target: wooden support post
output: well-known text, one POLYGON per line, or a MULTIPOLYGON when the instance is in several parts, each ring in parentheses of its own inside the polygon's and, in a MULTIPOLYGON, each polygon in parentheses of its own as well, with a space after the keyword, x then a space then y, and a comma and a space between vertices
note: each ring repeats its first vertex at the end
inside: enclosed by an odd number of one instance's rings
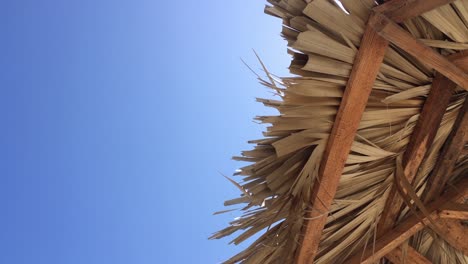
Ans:
MULTIPOLYGON (((424 217, 421 219, 413 214, 394 228, 380 237, 373 246, 368 247, 364 252, 359 251, 349 258, 350 259, 344 263, 357 264, 372 264, 392 251, 416 233, 424 228, 429 222, 428 217, 424 217)), ((461 182, 457 183, 457 189, 452 188, 438 199, 427 205, 426 209, 427 209, 433 219, 437 219, 439 218, 437 210, 447 203, 456 201, 468 195, 468 178, 464 178, 461 182)))
POLYGON ((443 56, 413 37, 394 22, 380 13, 375 14, 380 18, 373 20, 372 25, 370 23, 378 34, 410 54, 428 66, 433 68, 451 80, 465 89, 468 90, 468 74, 462 70, 443 56))
POLYGON ((396 248, 388 254, 385 257, 393 263, 396 264, 406 263, 410 264, 432 264, 432 262, 430 261, 418 252, 413 248, 413 247, 409 246, 407 248, 406 257, 403 253, 403 251, 401 247, 396 248))
MULTIPOLYGON (((388 42, 377 34, 369 25, 365 30, 359 50, 356 56, 351 74, 347 83, 347 85, 321 162, 319 173, 319 179, 314 185, 311 194, 311 199, 310 203, 311 207, 306 216, 305 226, 303 228, 303 238, 297 254, 297 263, 304 264, 313 263, 316 255, 323 230, 328 216, 328 212, 335 195, 341 175, 363 113, 365 109, 369 96, 375 81, 388 46, 388 42)), ((369 24, 376 19, 372 14, 369 19, 369 24)))

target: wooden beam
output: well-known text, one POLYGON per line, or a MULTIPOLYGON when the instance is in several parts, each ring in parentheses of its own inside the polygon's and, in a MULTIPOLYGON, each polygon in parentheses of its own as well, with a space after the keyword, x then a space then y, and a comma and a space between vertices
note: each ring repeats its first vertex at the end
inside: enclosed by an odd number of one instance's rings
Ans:
POLYGON ((448 59, 457 65, 457 66, 465 71, 468 70, 468 50, 462 50, 447 57, 448 59))
MULTIPOLYGON (((357 252, 344 263, 357 264, 372 264, 377 261, 396 248, 416 233, 424 228, 429 222, 427 217, 420 218, 414 215, 412 215, 403 221, 393 229, 387 232, 376 241, 374 246, 370 246, 363 252, 357 252)), ((456 201, 468 195, 468 178, 463 178, 457 185, 457 189, 453 188, 448 191, 438 199, 426 206, 427 209, 433 219, 438 219, 438 213, 436 210, 451 201, 456 201)))
POLYGON ((396 23, 400 23, 408 19, 415 17, 431 10, 450 3, 455 1, 453 0, 410 0, 412 1, 404 0, 391 0, 393 1, 388 1, 384 4, 378 6, 373 9, 375 12, 379 12, 383 14, 390 19, 396 22, 396 23))
POLYGON ((401 48, 428 66, 433 68, 466 90, 468 90, 468 74, 462 70, 443 56, 413 37, 413 36, 399 26, 394 22, 380 13, 376 13, 376 16, 380 19, 374 19, 370 25, 373 27, 378 34, 397 46, 401 48))
POLYGON ((468 204, 456 203, 448 203, 440 209, 439 216, 444 219, 451 219, 468 220, 468 204))
MULTIPOLYGON (((414 177, 419 169, 426 153, 430 148, 436 135, 451 98, 456 87, 456 84, 440 74, 437 73, 434 79, 428 96, 424 104, 410 141, 403 155, 403 163, 405 175, 414 177)), ((407 179, 411 181, 412 177, 407 179)))
MULTIPOLYGON (((388 42, 377 36, 375 31, 368 26, 364 34, 360 49, 356 57, 352 72, 343 97, 321 164, 318 178, 319 182, 314 185, 311 194, 311 202, 312 208, 308 211, 303 232, 303 240, 297 254, 297 263, 312 263, 315 258, 330 206, 335 194, 339 180, 359 123, 385 52, 388 46, 388 42)), ((369 20, 369 25, 374 25, 385 24, 385 17, 372 14, 369 20)))
POLYGON ((468 227, 464 226, 459 220, 453 219, 442 219, 437 222, 443 232, 440 234, 445 241, 457 250, 461 251, 464 255, 468 255, 468 227))
MULTIPOLYGON (((437 131, 450 100, 451 96, 455 89, 456 85, 443 76, 438 74, 434 80, 428 97, 424 105, 408 146, 403 156, 403 166, 405 175, 410 183, 414 179, 426 153, 432 144, 437 131)), ((398 194, 396 188, 392 188, 388 197, 379 223, 377 237, 381 236, 393 227, 404 203, 402 198, 398 194)), ((458 66, 468 70, 468 52, 464 51, 447 57, 458 66)), ((441 180, 447 177, 443 170, 437 178, 441 180)))
MULTIPOLYGON (((408 181, 412 182, 415 177, 428 149, 432 144, 436 134, 453 92, 456 86, 449 80, 443 76, 438 74, 434 80, 428 98, 424 104, 420 115, 402 160, 404 174, 408 181)), ((379 236, 391 229, 394 225, 404 203, 396 188, 392 187, 382 214, 377 230, 379 236)))
POLYGON ((406 250, 406 256, 403 252, 402 248, 400 247, 395 248, 395 249, 385 256, 385 257, 393 263, 396 264, 406 263, 410 264, 432 264, 432 262, 422 255, 412 247, 408 246, 406 250))
MULTIPOLYGON (((436 134, 450 101, 452 95, 456 87, 456 85, 445 77, 437 73, 427 99, 423 106, 421 113, 416 125, 410 141, 403 155, 403 168, 405 176, 409 182, 412 182, 426 154, 433 142, 436 134)), ((396 188, 392 188, 388 197, 377 229, 378 231, 377 235, 378 237, 389 230, 393 227, 404 203, 403 199, 399 195, 396 188)), ((466 61, 468 61, 468 52, 461 52, 447 58, 458 65, 465 66, 466 61)))
MULTIPOLYGON (((296 256, 298 264, 313 263, 316 255, 321 237, 328 215, 329 209, 334 198, 342 172, 353 142, 370 94, 375 81, 388 46, 388 42, 377 34, 372 28, 368 26, 364 33, 359 50, 354 61, 353 67, 325 150, 321 162, 318 181, 314 185, 311 194, 310 209, 307 214, 305 224, 303 228, 303 238, 300 247, 296 256)), ((370 24, 375 18, 372 13, 369 20, 370 24)))
POLYGON ((423 200, 427 202, 437 197, 441 193, 453 171, 457 160, 463 151, 466 142, 465 138, 468 134, 468 100, 466 99, 458 115, 451 133, 444 145, 433 170, 428 180, 426 190, 423 195, 423 200))
POLYGON ((451 219, 464 220, 468 220, 468 211, 464 210, 463 211, 447 210, 443 210, 439 213, 439 217, 443 219, 451 219))

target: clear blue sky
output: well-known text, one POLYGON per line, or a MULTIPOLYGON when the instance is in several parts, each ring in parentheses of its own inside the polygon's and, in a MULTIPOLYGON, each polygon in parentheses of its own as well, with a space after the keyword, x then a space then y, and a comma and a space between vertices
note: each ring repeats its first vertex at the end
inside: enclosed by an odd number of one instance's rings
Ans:
POLYGON ((17 264, 76 264, 217 263, 236 253, 240 248, 227 245, 230 240, 208 241, 207 236, 225 226, 237 213, 213 217, 212 212, 223 209, 222 202, 239 194, 218 172, 229 175, 242 164, 229 158, 249 148, 245 141, 261 137, 262 127, 252 122, 253 116, 268 112, 253 98, 270 95, 240 61, 240 56, 255 68, 260 69, 251 50, 255 48, 274 73, 285 74, 289 59, 286 53, 286 42, 279 36, 281 21, 263 14, 264 0, 222 1, 77 0, 17 0, 2 2, 0 10, 1 55, 0 138, 1 169, 0 200, 0 263, 17 264))

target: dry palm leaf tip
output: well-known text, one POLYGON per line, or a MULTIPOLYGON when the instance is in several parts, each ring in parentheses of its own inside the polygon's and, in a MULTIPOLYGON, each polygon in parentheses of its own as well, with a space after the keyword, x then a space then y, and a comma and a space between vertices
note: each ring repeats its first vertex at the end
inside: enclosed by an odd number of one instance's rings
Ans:
POLYGON ((267 77, 260 82, 279 95, 274 99, 257 99, 264 105, 278 110, 279 115, 256 117, 260 122, 269 124, 263 138, 250 141, 256 147, 233 159, 250 162, 235 175, 235 184, 241 191, 241 196, 225 202, 225 206, 242 205, 241 216, 232 221, 226 228, 215 233, 211 238, 221 238, 235 234, 233 244, 238 244, 258 233, 260 238, 225 263, 376 263, 382 261, 397 263, 468 263, 467 212, 466 204, 468 158, 466 148, 468 99, 465 103, 468 80, 468 23, 468 0, 394 0, 377 2, 372 0, 269 0, 264 12, 283 20, 282 36, 287 40, 292 61, 289 68, 293 77, 275 78, 265 70, 267 77))

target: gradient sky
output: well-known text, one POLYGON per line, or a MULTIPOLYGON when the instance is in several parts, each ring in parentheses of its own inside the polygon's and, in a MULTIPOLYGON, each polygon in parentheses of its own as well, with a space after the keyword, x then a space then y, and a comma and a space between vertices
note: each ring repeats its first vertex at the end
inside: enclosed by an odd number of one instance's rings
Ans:
POLYGON ((226 244, 231 240, 208 241, 206 237, 227 224, 238 212, 213 217, 212 212, 225 209, 222 204, 224 200, 236 197, 240 192, 218 173, 229 175, 242 164, 229 158, 250 147, 245 141, 261 137, 262 126, 252 122, 253 116, 269 112, 253 99, 272 95, 257 83, 255 76, 240 62, 240 56, 256 69, 260 69, 251 49, 255 49, 274 73, 284 75, 289 62, 285 41, 280 37, 281 21, 263 14, 264 1, 218 1, 82 0, 4 0, 0 9, 1 55, 0 69, 1 91, 0 102, 1 138, 0 229, 0 263, 17 264, 76 264, 217 263, 236 253, 241 248, 226 244))

